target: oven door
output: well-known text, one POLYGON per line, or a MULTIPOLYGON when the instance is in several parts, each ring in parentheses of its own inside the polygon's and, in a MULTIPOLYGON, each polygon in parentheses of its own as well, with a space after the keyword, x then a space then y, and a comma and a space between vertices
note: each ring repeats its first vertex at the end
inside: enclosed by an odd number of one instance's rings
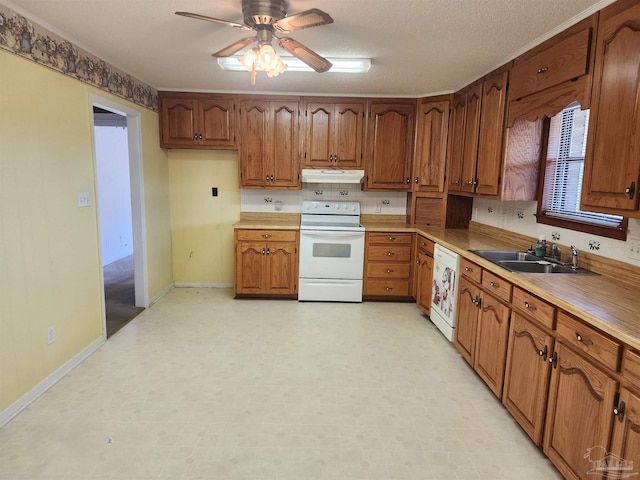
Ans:
POLYGON ((300 278, 331 279, 363 279, 364 252, 364 231, 335 231, 313 230, 300 230, 299 274, 300 278))

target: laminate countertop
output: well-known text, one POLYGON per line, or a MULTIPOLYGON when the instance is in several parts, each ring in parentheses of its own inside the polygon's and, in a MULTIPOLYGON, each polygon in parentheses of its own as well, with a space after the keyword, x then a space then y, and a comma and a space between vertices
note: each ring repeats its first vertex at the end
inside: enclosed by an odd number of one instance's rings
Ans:
MULTIPOLYGON (((633 285, 605 275, 543 274, 517 273, 511 272, 469 251, 485 249, 510 250, 523 248, 498 237, 467 229, 441 229, 408 224, 401 221, 378 220, 370 218, 363 218, 362 223, 367 232, 415 232, 453 251, 510 282, 516 287, 520 287, 529 292, 596 327, 637 350, 640 350, 640 285, 633 285)), ((245 219, 235 224, 233 228, 252 228, 299 229, 299 216, 297 222, 283 218, 279 219, 245 219)))

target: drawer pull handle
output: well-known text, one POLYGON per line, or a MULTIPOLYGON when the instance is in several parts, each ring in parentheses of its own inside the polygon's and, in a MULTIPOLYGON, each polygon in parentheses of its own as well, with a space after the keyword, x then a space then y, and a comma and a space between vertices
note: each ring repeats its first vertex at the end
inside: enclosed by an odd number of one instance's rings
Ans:
POLYGON ((582 343, 585 345, 589 346, 593 344, 594 343, 590 340, 584 338, 580 333, 576 332, 575 334, 576 338, 577 341, 582 343))
POLYGON ((543 349, 538 352, 541 357, 542 357, 543 361, 546 361, 547 359, 548 352, 548 348, 546 344, 543 349))
POLYGON ((392 269, 388 269, 387 268, 386 273, 392 273, 395 271, 392 269))
POLYGON ((498 284, 495 282, 491 281, 490 284, 490 286, 495 288, 499 288, 499 284, 498 284))
POLYGON ((623 421, 625 412, 625 402, 621 401, 618 405, 614 407, 613 412, 617 419, 621 422, 623 421))
POLYGON ((536 309, 536 307, 532 305, 527 302, 525 302, 525 308, 530 310, 535 311, 536 309))
POLYGON ((389 241, 395 241, 396 239, 396 237, 390 236, 388 238, 389 241))
POLYGON ((394 252, 389 251, 387 254, 389 257, 394 256, 394 252))
POLYGON ((540 67, 537 71, 538 74, 544 73, 548 71, 548 67, 544 66, 545 67, 540 67))
POLYGON ((262 255, 265 255, 266 253, 266 249, 262 249, 262 255))
POLYGON ((472 271, 472 269, 468 267, 465 267, 465 271, 468 272, 472 271))
POLYGON ((630 198, 628 199, 633 199, 635 192, 635 182, 632 182, 629 187, 628 186, 625 190, 625 194, 630 198))
POLYGON ((263 234, 263 236, 262 234, 263 238, 267 239, 272 237, 272 235, 270 234, 263 234))
POLYGON ((271 253, 269 248, 267 248, 266 253, 267 255, 271 255, 269 254, 271 253))
POLYGON ((385 287, 386 292, 387 291, 389 291, 393 290, 393 287, 385 287))

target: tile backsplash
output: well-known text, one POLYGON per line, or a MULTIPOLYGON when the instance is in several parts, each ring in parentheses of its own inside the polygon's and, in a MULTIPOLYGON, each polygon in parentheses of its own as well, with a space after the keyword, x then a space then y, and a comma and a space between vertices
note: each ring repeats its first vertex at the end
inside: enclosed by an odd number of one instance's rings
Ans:
POLYGON ((407 193, 401 192, 363 192, 360 185, 350 184, 304 184, 302 190, 265 190, 241 189, 241 212, 276 212, 276 205, 281 206, 283 213, 300 213, 302 200, 357 201, 361 204, 361 214, 407 215, 407 193))
POLYGON ((475 198, 473 204, 472 219, 478 222, 536 238, 541 235, 545 235, 548 244, 557 244, 565 256, 568 255, 568 246, 574 245, 580 250, 593 253, 627 263, 640 266, 640 259, 630 258, 632 245, 636 247, 640 242, 640 219, 629 219, 627 242, 537 223, 535 216, 537 208, 537 202, 504 202, 475 198))

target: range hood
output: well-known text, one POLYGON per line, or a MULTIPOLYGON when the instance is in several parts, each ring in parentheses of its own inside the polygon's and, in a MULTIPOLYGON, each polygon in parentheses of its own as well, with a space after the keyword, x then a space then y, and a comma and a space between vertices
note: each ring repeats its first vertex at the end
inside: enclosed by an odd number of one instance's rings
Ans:
POLYGON ((311 169, 302 169, 302 183, 336 184, 361 183, 361 181, 364 176, 364 170, 333 170, 311 169))

